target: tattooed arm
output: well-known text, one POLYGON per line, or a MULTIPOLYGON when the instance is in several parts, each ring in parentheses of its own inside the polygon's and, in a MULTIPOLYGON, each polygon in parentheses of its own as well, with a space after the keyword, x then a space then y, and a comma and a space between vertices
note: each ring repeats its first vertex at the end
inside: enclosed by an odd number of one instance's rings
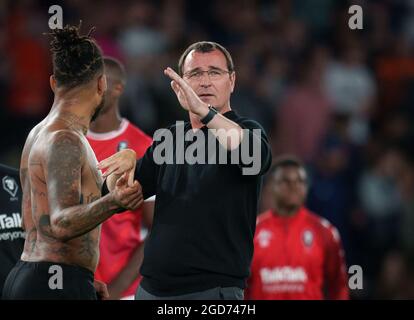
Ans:
POLYGON ((77 237, 90 231, 115 213, 121 208, 133 208, 138 206, 142 201, 142 195, 139 190, 137 181, 131 187, 127 187, 127 182, 124 176, 117 181, 115 188, 112 192, 101 198, 91 203, 79 205, 81 197, 81 177, 83 164, 85 161, 85 150, 80 138, 77 134, 68 130, 62 130, 55 133, 51 140, 46 157, 47 184, 49 207, 50 212, 40 216, 38 223, 40 231, 45 235, 62 241, 66 241, 77 237))

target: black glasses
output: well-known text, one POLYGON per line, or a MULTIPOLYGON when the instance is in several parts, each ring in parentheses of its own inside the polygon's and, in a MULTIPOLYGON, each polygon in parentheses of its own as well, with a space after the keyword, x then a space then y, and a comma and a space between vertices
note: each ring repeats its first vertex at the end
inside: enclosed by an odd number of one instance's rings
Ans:
POLYGON ((183 75, 186 79, 194 81, 200 81, 203 76, 206 73, 211 81, 213 81, 221 79, 223 75, 232 73, 230 71, 219 69, 209 69, 211 70, 204 71, 200 70, 188 72, 183 75))

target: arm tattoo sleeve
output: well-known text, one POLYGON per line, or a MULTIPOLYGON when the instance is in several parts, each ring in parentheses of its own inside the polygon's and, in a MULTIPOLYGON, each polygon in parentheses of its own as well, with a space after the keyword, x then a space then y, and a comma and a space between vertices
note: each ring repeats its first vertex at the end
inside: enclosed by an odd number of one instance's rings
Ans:
POLYGON ((86 233, 93 229, 110 216, 118 209, 114 204, 110 195, 104 197, 91 203, 78 205, 81 201, 81 181, 82 165, 84 161, 84 148, 80 139, 77 134, 67 130, 63 130, 56 133, 49 148, 47 156, 47 182, 49 205, 50 212, 48 217, 42 216, 39 220, 39 228, 45 235, 62 240, 68 240, 86 233))

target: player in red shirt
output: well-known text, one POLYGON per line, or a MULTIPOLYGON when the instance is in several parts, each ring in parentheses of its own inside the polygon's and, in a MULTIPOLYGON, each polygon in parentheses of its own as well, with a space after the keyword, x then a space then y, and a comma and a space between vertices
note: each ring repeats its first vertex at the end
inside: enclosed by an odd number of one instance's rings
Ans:
MULTIPOLYGON (((128 298, 132 300, 140 280, 139 271, 143 256, 144 227, 149 228, 152 222, 152 218, 154 201, 145 201, 142 207, 133 212, 126 212, 121 215, 114 215, 102 224, 100 243, 100 260, 94 277, 108 284, 108 289, 111 299, 128 298)), ((119 99, 122 94, 126 80, 125 70, 121 63, 115 59, 106 57, 104 61, 108 87, 105 97, 104 107, 96 121, 91 123, 87 138, 99 162, 120 150, 127 148, 134 150, 138 158, 142 157, 146 150, 152 143, 152 139, 126 119, 120 116, 119 105, 119 99)))
POLYGON ((294 299, 349 299, 349 293, 343 251, 338 230, 326 220, 309 211, 304 205, 307 193, 307 180, 305 168, 296 158, 285 156, 276 162, 271 172, 270 182, 274 201, 274 208, 264 213, 258 217, 254 241, 254 254, 248 286, 245 293, 246 299, 259 300, 294 299))

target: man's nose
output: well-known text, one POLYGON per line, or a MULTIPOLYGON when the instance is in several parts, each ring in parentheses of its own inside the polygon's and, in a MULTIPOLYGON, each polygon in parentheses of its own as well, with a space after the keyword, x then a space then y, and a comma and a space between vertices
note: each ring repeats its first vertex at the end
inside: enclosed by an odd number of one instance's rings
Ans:
POLYGON ((205 87, 209 87, 211 84, 210 76, 209 76, 207 72, 203 73, 200 79, 200 86, 205 87))

